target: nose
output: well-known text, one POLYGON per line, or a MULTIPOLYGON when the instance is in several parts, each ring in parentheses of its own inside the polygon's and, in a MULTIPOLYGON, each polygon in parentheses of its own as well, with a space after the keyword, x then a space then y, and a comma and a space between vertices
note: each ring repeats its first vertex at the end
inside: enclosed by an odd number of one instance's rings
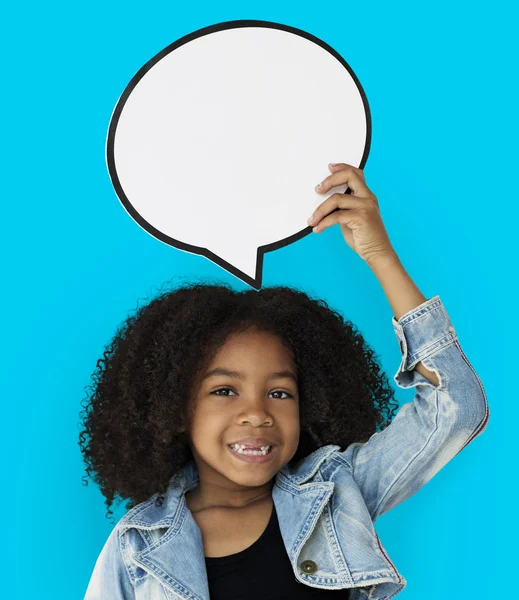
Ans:
POLYGON ((268 408, 269 399, 259 395, 250 395, 240 407, 238 417, 240 421, 246 421, 254 425, 261 425, 267 421, 273 422, 272 416, 268 408))

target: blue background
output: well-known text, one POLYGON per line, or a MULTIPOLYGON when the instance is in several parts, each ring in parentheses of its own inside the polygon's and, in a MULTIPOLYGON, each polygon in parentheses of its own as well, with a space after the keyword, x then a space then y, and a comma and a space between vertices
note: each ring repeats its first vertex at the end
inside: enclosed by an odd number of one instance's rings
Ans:
MULTIPOLYGON (((368 185, 377 196, 390 238, 409 274, 427 298, 439 294, 452 319, 465 352, 483 382, 492 412, 488 428, 416 495, 377 521, 377 530, 387 552, 409 583, 401 599, 509 597, 515 585, 512 573, 516 560, 516 436, 517 242, 517 55, 515 43, 517 17, 510 3, 439 2, 422 5, 412 2, 283 3, 264 1, 247 3, 97 2, 74 4, 64 2, 12 4, 3 11, 2 64, 2 357, 2 598, 82 599, 96 559, 112 527, 96 484, 82 485, 83 465, 78 443, 80 404, 97 361, 119 322, 166 283, 193 276, 245 288, 245 284, 206 259, 168 246, 148 235, 126 213, 112 189, 105 162, 105 139, 112 110, 129 80, 145 62, 181 36, 211 24, 238 19, 270 20, 304 29, 334 47, 354 69, 369 99, 373 126, 371 152, 364 171, 368 185)), ((326 299, 357 325, 374 348, 391 380, 400 363, 400 351, 391 323, 392 310, 371 270, 346 244, 337 226, 265 255, 263 286, 285 283, 326 299)), ((413 390, 396 389, 400 404, 413 400, 413 390)), ((120 505, 114 515, 119 519, 126 510, 120 505)))

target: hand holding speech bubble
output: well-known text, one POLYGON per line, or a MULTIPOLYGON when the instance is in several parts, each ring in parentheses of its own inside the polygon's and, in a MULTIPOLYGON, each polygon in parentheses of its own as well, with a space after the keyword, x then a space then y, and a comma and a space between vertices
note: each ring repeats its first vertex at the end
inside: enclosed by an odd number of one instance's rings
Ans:
MULTIPOLYGON (((331 162, 343 162, 363 168, 368 156, 371 137, 371 122, 368 102, 359 81, 345 60, 323 41, 302 30, 272 22, 243 20, 220 23, 194 32, 174 42, 148 61, 133 77, 115 106, 108 130, 106 156, 108 170, 118 198, 132 218, 154 238, 186 252, 202 255, 258 290, 261 286, 263 254, 297 241, 312 231, 305 221, 324 198, 314 190, 316 184, 330 174, 326 166, 331 162)), ((345 185, 334 189, 334 193, 347 190, 345 185)))

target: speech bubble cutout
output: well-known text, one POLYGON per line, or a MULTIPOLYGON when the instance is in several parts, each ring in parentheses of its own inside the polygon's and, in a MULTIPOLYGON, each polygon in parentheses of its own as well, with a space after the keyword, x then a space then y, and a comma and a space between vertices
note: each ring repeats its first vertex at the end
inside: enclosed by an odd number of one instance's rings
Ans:
POLYGON ((371 121, 368 103, 360 82, 344 59, 325 42, 302 30, 272 22, 250 20, 222 22, 190 33, 163 49, 135 74, 117 102, 110 121, 106 151, 107 166, 116 194, 127 212, 145 231, 164 243, 190 253, 202 255, 258 290, 261 286, 263 254, 285 246, 311 233, 306 219, 327 196, 347 189, 346 185, 333 188, 329 194, 318 195, 314 185, 329 175, 328 162, 344 162, 363 169, 370 149, 371 121))

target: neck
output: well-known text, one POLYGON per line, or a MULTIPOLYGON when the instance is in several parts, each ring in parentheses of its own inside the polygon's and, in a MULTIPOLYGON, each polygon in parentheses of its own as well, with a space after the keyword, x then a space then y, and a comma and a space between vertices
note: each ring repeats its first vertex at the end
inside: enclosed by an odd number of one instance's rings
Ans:
POLYGON ((215 493, 215 490, 206 490, 204 486, 200 485, 194 490, 186 494, 186 501, 191 512, 194 513, 211 508, 243 508, 262 501, 272 496, 273 481, 252 493, 246 492, 235 492, 230 494, 227 490, 224 497, 218 498, 219 494, 215 493))

